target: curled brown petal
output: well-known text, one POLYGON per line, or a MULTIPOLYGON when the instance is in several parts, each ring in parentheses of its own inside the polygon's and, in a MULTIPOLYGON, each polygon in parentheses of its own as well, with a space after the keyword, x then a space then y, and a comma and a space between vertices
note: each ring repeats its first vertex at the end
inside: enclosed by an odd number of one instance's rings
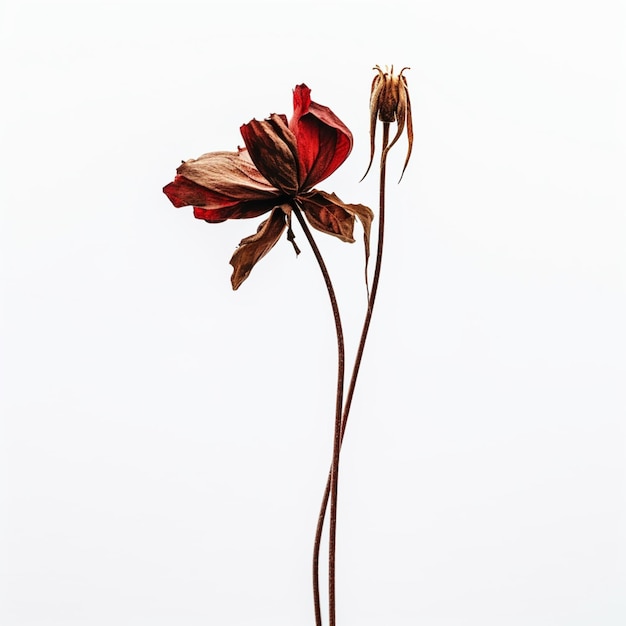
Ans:
POLYGON ((189 204, 197 204, 211 208, 218 208, 241 201, 271 199, 279 195, 278 189, 271 185, 247 157, 245 149, 238 152, 229 152, 225 151, 203 154, 199 158, 187 160, 177 168, 177 174, 206 189, 207 202, 203 204, 195 202, 189 204), (211 195, 215 196, 215 201, 208 201, 211 195))
POLYGON ((237 290, 242 283, 246 280, 256 263, 272 249, 279 239, 286 227, 286 217, 281 207, 275 207, 267 220, 260 224, 256 233, 242 240, 231 258, 230 263, 233 267, 231 282, 233 290, 237 290))
POLYGON ((345 203, 338 198, 336 194, 313 190, 299 199, 302 204, 306 217, 313 227, 321 231, 338 237, 347 242, 354 242, 353 229, 355 217, 359 219, 363 227, 366 252, 367 257, 369 253, 369 242, 373 211, 363 204, 351 204, 345 203))
POLYGON ((342 202, 334 193, 328 193, 317 190, 313 190, 299 198, 307 218, 313 227, 322 232, 336 236, 342 240, 350 243, 354 242, 353 231, 355 216, 361 222, 364 233, 363 237, 365 256, 365 281, 369 292, 368 279, 368 264, 370 252, 370 238, 371 226, 374 215, 370 208, 361 204, 350 204, 342 202))
POLYGON ((299 199, 307 219, 313 227, 321 232, 335 236, 345 242, 354 243, 353 233, 354 221, 354 215, 347 211, 335 194, 329 194, 319 191, 314 190, 299 199))
POLYGON ((287 125, 285 116, 274 114, 264 121, 253 120, 241 126, 241 133, 251 158, 255 166, 268 181, 286 195, 295 195, 299 188, 298 153, 295 136, 287 125))

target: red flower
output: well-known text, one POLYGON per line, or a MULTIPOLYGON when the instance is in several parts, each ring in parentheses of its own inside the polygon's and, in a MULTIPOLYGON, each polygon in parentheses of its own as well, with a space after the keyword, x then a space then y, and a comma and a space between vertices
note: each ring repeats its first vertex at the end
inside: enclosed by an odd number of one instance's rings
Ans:
POLYGON ((302 209, 310 224, 318 230, 336 236, 344 241, 352 242, 355 217, 359 218, 364 227, 367 251, 372 211, 363 205, 344 204, 336 195, 313 189, 315 185, 331 175, 346 159, 352 149, 352 134, 330 109, 311 101, 309 88, 302 84, 294 89, 294 115, 288 122, 285 115, 273 114, 264 121, 253 120, 240 128, 246 147, 234 152, 213 152, 185 162, 179 167, 174 181, 163 190, 175 207, 193 206, 195 217, 213 223, 236 219, 256 217, 271 211, 270 215, 259 227, 255 234, 242 240, 231 260, 234 269, 231 281, 236 290, 248 276, 253 267, 276 243, 289 224, 292 207, 297 206, 302 209))

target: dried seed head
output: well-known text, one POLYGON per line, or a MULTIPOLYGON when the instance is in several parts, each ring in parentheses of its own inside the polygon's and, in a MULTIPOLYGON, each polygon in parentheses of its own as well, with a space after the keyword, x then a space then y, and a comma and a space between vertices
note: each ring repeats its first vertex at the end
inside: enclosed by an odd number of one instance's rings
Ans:
POLYGON ((383 71, 378 65, 374 69, 378 71, 378 75, 374 78, 371 91, 370 102, 371 109, 377 112, 379 120, 385 122, 392 122, 396 121, 396 113, 399 101, 399 82, 402 77, 402 71, 398 77, 393 74, 393 65, 390 71, 383 71))
POLYGON ((370 99, 370 129, 371 151, 370 162, 364 177, 368 173, 373 161, 375 149, 375 136, 377 120, 382 121, 385 125, 395 121, 397 125, 396 135, 389 145, 383 145, 383 151, 381 161, 386 158, 388 152, 401 136, 406 125, 408 141, 408 149, 401 177, 405 170, 411 155, 413 140, 413 135, 411 107, 406 77, 402 74, 408 67, 403 68, 398 75, 394 74, 393 65, 390 69, 386 67, 384 72, 378 65, 372 68, 378 72, 372 83, 370 99))

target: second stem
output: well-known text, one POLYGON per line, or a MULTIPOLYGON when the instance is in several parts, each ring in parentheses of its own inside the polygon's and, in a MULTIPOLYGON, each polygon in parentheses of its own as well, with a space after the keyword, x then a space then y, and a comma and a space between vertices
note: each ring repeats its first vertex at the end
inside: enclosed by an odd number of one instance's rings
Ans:
POLYGON ((320 600, 319 577, 319 558, 322 534, 329 498, 331 502, 330 536, 332 541, 332 561, 332 585, 331 584, 331 570, 329 569, 329 625, 335 626, 335 601, 334 592, 335 588, 334 553, 336 537, 336 516, 337 476, 341 444, 346 430, 349 415, 373 312, 381 271, 384 241, 385 212, 386 162, 388 150, 390 124, 386 122, 383 125, 382 148, 380 164, 379 195, 379 212, 377 246, 377 253, 367 309, 362 329, 360 340, 344 405, 340 428, 339 439, 337 444, 337 433, 335 433, 335 445, 337 449, 333 451, 333 462, 329 472, 318 518, 314 545, 313 564, 313 587, 316 621, 316 626, 322 626, 320 600), (330 596, 331 585, 333 590, 330 596))

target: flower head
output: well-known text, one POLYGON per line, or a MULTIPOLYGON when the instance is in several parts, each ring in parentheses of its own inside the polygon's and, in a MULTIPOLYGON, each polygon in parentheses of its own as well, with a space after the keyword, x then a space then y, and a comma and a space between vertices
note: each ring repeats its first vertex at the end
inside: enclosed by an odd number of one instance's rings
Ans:
POLYGON ((408 67, 403 68, 398 75, 394 74, 393 66, 383 71, 378 65, 373 68, 378 72, 372 83, 370 99, 370 127, 371 155, 369 164, 365 175, 369 172, 372 164, 375 150, 375 138, 377 119, 386 124, 397 122, 397 132, 390 144, 383 146, 383 159, 400 137, 406 124, 408 140, 408 148, 401 178, 408 164, 412 152, 413 134, 411 106, 406 78, 403 73, 408 67))
POLYGON ((347 159, 352 147, 352 136, 349 130, 330 109, 311 101, 309 88, 303 84, 296 87, 293 95, 294 113, 289 122, 284 115, 273 114, 263 121, 253 120, 240 128, 245 145, 236 152, 212 152, 184 162, 177 170, 175 180, 164 187, 164 192, 175 207, 194 206, 194 217, 213 223, 232 219, 251 218, 270 212, 270 216, 261 224, 255 234, 242 240, 231 260, 234 269, 231 281, 236 290, 248 276, 256 263, 275 245, 285 229, 290 228, 291 208, 295 206, 301 208, 311 225, 318 230, 335 236, 344 241, 352 242, 355 217, 359 218, 364 227, 367 247, 372 211, 363 205, 344 204, 338 197, 312 188, 330 175, 347 159))

